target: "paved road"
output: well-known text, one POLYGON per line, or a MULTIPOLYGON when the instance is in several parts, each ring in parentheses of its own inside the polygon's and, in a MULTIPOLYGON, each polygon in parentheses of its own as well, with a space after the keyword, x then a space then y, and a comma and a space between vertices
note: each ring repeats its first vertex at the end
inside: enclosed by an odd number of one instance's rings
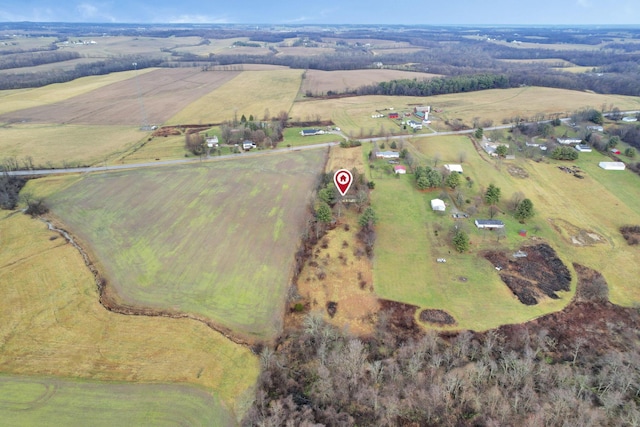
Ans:
POLYGON ((249 158, 307 150, 319 149, 334 146, 339 144, 339 142, 331 142, 305 146, 285 148, 278 148, 271 150, 259 150, 227 155, 198 158, 191 158, 129 164, 110 165, 90 167, 54 169, 30 170, 11 171, 7 174, 14 176, 40 176, 56 174, 81 173, 85 173, 112 170, 133 169, 153 167, 169 165, 190 164, 219 161, 233 159, 249 158))
MULTIPOLYGON (((279 148, 271 150, 261 150, 204 158, 190 158, 131 164, 98 166, 94 167, 59 169, 31 170, 12 171, 7 173, 10 175, 19 176, 49 175, 53 174, 84 173, 100 171, 124 169, 132 169, 161 166, 165 165, 190 164, 202 162, 208 162, 232 159, 255 157, 274 154, 331 147, 339 144, 339 142, 331 142, 305 146, 286 148, 279 148)), ((437 132, 430 128, 434 132, 429 134, 410 135, 398 135, 381 137, 363 138, 358 138, 362 142, 374 142, 415 137, 428 137, 452 135, 469 134, 475 132, 475 129, 470 129, 457 131, 437 132)), ((485 131, 513 128, 513 124, 502 125, 484 128, 485 131)), ((620 114, 638 114, 640 111, 621 111, 620 114)), ((331 132, 348 140, 348 137, 341 132, 335 131, 331 132)), ((571 118, 562 118, 561 121, 569 121, 571 118)), ((539 123, 546 123, 552 120, 546 120, 539 123)))

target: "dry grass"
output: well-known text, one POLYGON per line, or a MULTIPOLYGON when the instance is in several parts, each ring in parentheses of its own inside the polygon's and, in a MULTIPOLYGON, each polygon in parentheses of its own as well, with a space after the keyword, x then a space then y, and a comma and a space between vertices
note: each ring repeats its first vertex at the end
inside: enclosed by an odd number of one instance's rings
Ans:
POLYGON ((196 101, 192 103, 168 120, 168 124, 191 123, 217 123, 227 120, 232 120, 236 113, 238 120, 244 114, 248 119, 250 115, 261 119, 267 109, 273 117, 281 111, 289 111, 300 88, 302 70, 270 70, 268 71, 246 71, 212 92, 206 94, 196 101))
POLYGON ((117 126, 91 126, 40 124, 15 124, 0 127, 0 150, 2 158, 7 157, 15 157, 22 163, 23 159, 30 156, 37 167, 59 167, 66 163, 71 165, 100 163, 114 153, 125 151, 146 136, 135 127, 117 126))
POLYGON ((362 154, 362 150, 360 147, 346 148, 342 148, 338 146, 334 146, 330 148, 329 158, 326 167, 326 172, 334 171, 345 168, 351 170, 355 167, 360 173, 364 173, 366 170, 362 154))
POLYGON ((230 407, 239 411, 258 375, 258 362, 249 350, 235 344, 198 322, 190 320, 117 315, 109 312, 100 305, 94 280, 78 251, 56 233, 48 230, 45 224, 21 214, 10 214, 3 210, 0 222, 3 249, 0 253, 0 281, 2 285, 0 303, 0 340, 2 344, 0 367, 3 372, 24 375, 40 375, 115 381, 129 381, 141 383, 187 383, 202 386, 217 395, 230 407))
POLYGON ((298 284, 298 292, 310 306, 310 310, 322 313, 326 321, 357 335, 367 335, 373 332, 379 305, 377 296, 374 292, 371 261, 363 254, 356 256, 355 251, 359 250, 364 253, 362 245, 356 238, 358 227, 358 215, 355 209, 349 210, 343 209, 336 228, 329 231, 323 239, 316 246, 312 259, 307 262, 299 275, 298 284), (337 311, 333 317, 329 316, 326 305, 330 302, 337 303, 337 311), (349 231, 345 230, 345 225, 349 225, 349 231))

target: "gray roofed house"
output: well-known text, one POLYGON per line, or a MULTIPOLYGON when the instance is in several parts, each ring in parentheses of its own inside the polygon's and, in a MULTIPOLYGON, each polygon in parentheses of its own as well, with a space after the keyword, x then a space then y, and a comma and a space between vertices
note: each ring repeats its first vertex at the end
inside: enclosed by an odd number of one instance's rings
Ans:
POLYGON ((503 221, 490 219, 486 220, 480 219, 478 219, 474 221, 477 228, 481 229, 485 228, 490 229, 504 228, 505 225, 503 221))

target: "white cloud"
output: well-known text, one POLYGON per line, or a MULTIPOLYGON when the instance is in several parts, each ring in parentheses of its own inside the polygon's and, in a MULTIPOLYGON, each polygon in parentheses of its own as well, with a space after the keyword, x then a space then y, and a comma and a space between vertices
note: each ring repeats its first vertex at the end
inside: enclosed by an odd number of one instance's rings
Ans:
POLYGON ((109 8, 109 4, 83 2, 76 5, 76 9, 80 15, 83 21, 101 21, 116 22, 116 18, 110 13, 109 8))

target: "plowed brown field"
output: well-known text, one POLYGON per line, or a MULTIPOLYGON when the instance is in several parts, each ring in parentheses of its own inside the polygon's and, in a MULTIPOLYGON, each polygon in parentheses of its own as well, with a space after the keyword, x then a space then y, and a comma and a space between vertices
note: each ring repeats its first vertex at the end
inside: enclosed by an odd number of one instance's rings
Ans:
POLYGON ((121 125, 162 124, 194 101, 224 84, 238 75, 242 71, 223 71, 203 72, 198 68, 183 68, 179 69, 160 69, 120 82, 109 85, 88 93, 53 104, 17 111, 0 116, 0 122, 25 122, 100 125, 121 125), (144 120, 141 108, 141 101, 144 108, 146 120, 144 120))

